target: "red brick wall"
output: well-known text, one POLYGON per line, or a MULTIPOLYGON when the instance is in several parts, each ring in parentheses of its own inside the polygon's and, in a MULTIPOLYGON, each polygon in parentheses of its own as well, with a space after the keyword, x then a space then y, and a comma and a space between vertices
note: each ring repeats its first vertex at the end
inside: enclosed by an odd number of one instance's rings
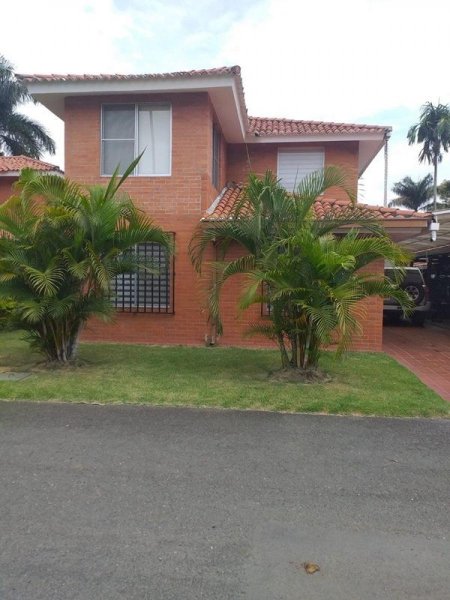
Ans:
MULTIPOLYGON (((247 280, 244 276, 229 280, 224 287, 221 297, 221 314, 224 327, 224 333, 219 340, 220 345, 242 345, 259 347, 268 345, 274 346, 273 342, 261 335, 246 336, 245 333, 251 323, 268 323, 267 318, 261 317, 261 305, 254 305, 244 311, 239 310, 239 300, 247 280)), ((381 351, 382 347, 383 309, 383 300, 378 297, 371 297, 361 302, 360 307, 362 318, 360 319, 361 331, 355 335, 351 346, 353 350, 376 351, 381 351)), ((362 270, 375 274, 381 274, 385 271, 383 261, 377 261, 362 270)), ((234 258, 241 254, 236 244, 227 256, 234 258)))
POLYGON ((139 206, 150 214, 157 224, 167 230, 175 233, 176 247, 175 270, 175 314, 117 314, 114 325, 90 321, 84 337, 91 340, 107 340, 146 343, 178 343, 203 344, 207 330, 207 318, 203 293, 204 285, 200 285, 188 257, 188 244, 205 208, 209 205, 217 193, 211 183, 212 116, 210 103, 206 93, 149 96, 69 98, 66 103, 65 114, 66 140, 66 176, 84 183, 107 183, 108 178, 100 176, 100 122, 101 106, 102 102, 169 101, 172 107, 172 177, 130 177, 124 187, 139 206))
MULTIPOLYGON (((142 343, 201 344, 212 332, 207 320, 206 297, 206 281, 199 279, 191 266, 187 250, 192 234, 205 210, 218 193, 211 181, 212 155, 212 125, 217 120, 207 94, 202 93, 181 94, 67 98, 65 110, 66 144, 66 175, 85 184, 107 183, 108 179, 100 176, 100 116, 102 102, 169 101, 172 106, 172 175, 168 177, 130 177, 124 186, 138 205, 149 213, 160 226, 175 233, 176 245, 175 270, 175 311, 174 315, 144 314, 117 314, 113 325, 91 320, 84 334, 84 339, 142 343)), ((262 338, 243 338, 243 333, 250 322, 260 319, 260 308, 255 306, 243 315, 236 309, 242 281, 235 280, 227 284, 222 299, 224 334, 218 342, 225 345, 261 346, 269 343, 262 338)), ((231 180, 244 181, 249 171, 246 148, 242 145, 226 145, 223 139, 220 172, 221 184, 231 180)), ((326 146, 326 163, 345 166, 355 190, 357 181, 357 145, 352 143, 331 143, 326 146)), ((267 168, 276 171, 277 145, 256 144, 249 148, 252 171, 262 174, 267 168)), ((381 331, 376 330, 382 315, 376 300, 378 318, 370 316, 364 324, 364 335, 356 342, 359 348, 380 350, 381 331)), ((213 257, 212 247, 209 258, 213 257)))
POLYGON ((14 193, 12 187, 13 183, 18 179, 15 177, 0 177, 0 204, 9 198, 14 193))
MULTIPOLYGON (((363 318, 361 321, 362 331, 354 336, 352 347, 353 350, 376 351, 382 351, 383 317, 383 299, 379 297, 372 297, 360 302, 363 313, 363 318)), ((384 261, 380 260, 373 263, 362 270, 366 272, 380 275, 384 274, 384 261)))
MULTIPOLYGON (((227 172, 229 180, 237 183, 245 182, 248 173, 252 172, 260 176, 267 170, 271 170, 275 175, 277 171, 277 156, 279 145, 270 143, 258 143, 253 145, 233 144, 228 145, 227 161, 228 165, 227 172)), ((325 166, 337 166, 341 168, 347 177, 347 184, 352 193, 356 194, 358 181, 358 142, 330 142, 326 144, 314 143, 305 144, 305 147, 321 147, 325 149, 325 166)), ((343 189, 330 188, 324 196, 331 198, 343 199, 347 197, 343 189)), ((290 147, 298 147, 300 144, 283 144, 283 148, 290 147)))
MULTIPOLYGON (((220 340, 220 344, 233 345, 242 344, 243 338, 245 345, 261 345, 267 343, 262 336, 243 337, 249 323, 261 321, 261 311, 259 306, 253 306, 243 314, 237 309, 238 301, 244 282, 243 278, 239 280, 229 281, 223 290, 222 301, 222 311, 224 327, 224 335, 220 340)), ((278 144, 271 144, 259 143, 251 145, 232 144, 228 146, 227 157, 227 179, 231 181, 240 182, 244 181, 250 171, 260 176, 269 169, 277 174, 277 160, 278 144)), ((308 146, 325 147, 325 166, 339 166, 346 173, 349 190, 356 195, 358 179, 358 144, 354 142, 334 142, 327 144, 308 144, 308 146)), ((378 298, 370 298, 363 302, 364 318, 361 324, 363 329, 360 334, 356 335, 353 345, 354 349, 380 351, 382 344, 382 300, 378 298)), ((331 198, 345 198, 346 194, 342 189, 330 188, 325 195, 331 198)), ((370 266, 370 272, 382 272, 384 266, 380 263, 370 266)), ((298 146, 298 144, 287 144, 282 147, 291 146, 298 146)))

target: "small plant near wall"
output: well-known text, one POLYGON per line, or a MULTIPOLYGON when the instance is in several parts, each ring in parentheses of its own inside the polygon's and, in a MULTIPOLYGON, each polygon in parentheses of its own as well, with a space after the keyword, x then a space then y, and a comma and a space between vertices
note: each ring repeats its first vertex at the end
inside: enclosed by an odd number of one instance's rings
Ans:
POLYGON ((16 302, 9 298, 0 299, 0 331, 10 330, 14 328, 13 320, 14 310, 16 307, 16 302))

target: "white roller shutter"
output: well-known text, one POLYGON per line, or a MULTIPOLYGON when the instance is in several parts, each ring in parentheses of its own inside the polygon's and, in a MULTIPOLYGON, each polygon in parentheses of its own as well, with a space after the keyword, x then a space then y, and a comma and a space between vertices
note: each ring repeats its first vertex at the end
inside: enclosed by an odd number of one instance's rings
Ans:
POLYGON ((281 183, 289 192, 293 191, 304 177, 313 172, 324 168, 324 153, 323 149, 306 150, 292 149, 282 149, 278 151, 278 177, 281 181, 281 183))

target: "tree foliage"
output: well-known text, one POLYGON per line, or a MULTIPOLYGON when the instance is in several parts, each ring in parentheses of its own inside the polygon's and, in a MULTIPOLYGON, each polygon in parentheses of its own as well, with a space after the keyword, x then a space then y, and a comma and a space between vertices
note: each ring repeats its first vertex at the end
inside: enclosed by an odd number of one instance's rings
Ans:
POLYGON ((170 250, 170 241, 166 234, 143 213, 136 208, 128 196, 120 192, 120 187, 137 163, 137 158, 118 181, 114 175, 107 186, 84 187, 68 179, 53 175, 44 175, 25 169, 18 183, 19 195, 11 197, 0 209, 0 264, 0 298, 10 298, 16 302, 15 325, 28 332, 28 339, 49 361, 68 362, 74 357, 80 332, 85 322, 94 315, 107 319, 112 317, 111 282, 116 275, 140 269, 155 269, 152 265, 144 264, 128 250, 138 243, 157 242, 170 250))
POLYGON ((220 295, 225 282, 236 275, 246 275, 247 283, 239 305, 244 309, 255 303, 266 303, 270 308, 270 315, 267 321, 253 324, 249 332, 266 334, 278 343, 283 367, 293 367, 305 370, 317 368, 321 347, 335 340, 340 351, 347 349, 352 336, 357 332, 364 309, 360 301, 371 296, 394 296, 407 308, 410 304, 407 295, 383 275, 360 269, 379 259, 388 259, 395 265, 406 264, 407 256, 386 234, 367 209, 350 202, 346 208, 341 206, 317 219, 314 213, 314 203, 328 188, 337 186, 345 189, 344 175, 336 168, 328 168, 305 177, 293 194, 286 193, 272 173, 268 172, 261 179, 251 174, 242 198, 232 218, 226 221, 203 224, 194 235, 190 249, 192 261, 199 271, 202 267, 206 251, 211 242, 215 242, 220 259, 210 265, 214 273, 210 293, 210 313, 220 332, 222 328, 220 317, 220 295), (242 256, 232 259, 226 259, 231 243, 236 243, 242 248, 242 256))
POLYGON ((420 115, 420 119, 418 123, 410 127, 407 136, 410 145, 417 143, 422 145, 419 155, 419 162, 427 162, 433 165, 434 169, 434 204, 436 209, 437 199, 437 173, 438 163, 442 162, 444 152, 448 152, 450 145, 450 108, 448 104, 439 103, 436 105, 430 102, 426 102, 422 107, 420 115))
POLYGON ((437 191, 440 198, 442 199, 444 207, 448 207, 450 204, 450 180, 443 180, 439 186, 437 187, 437 191))
POLYGON ((417 211, 421 209, 425 209, 429 207, 429 202, 433 195, 433 177, 429 174, 421 179, 414 181, 408 176, 403 178, 401 181, 394 183, 392 190, 398 197, 389 203, 389 207, 404 207, 411 210, 417 211))
POLYGON ((54 154, 55 150, 55 144, 44 127, 17 110, 25 102, 34 102, 23 82, 15 77, 12 65, 0 54, 0 154, 15 155, 24 155, 39 159, 45 151, 54 154))

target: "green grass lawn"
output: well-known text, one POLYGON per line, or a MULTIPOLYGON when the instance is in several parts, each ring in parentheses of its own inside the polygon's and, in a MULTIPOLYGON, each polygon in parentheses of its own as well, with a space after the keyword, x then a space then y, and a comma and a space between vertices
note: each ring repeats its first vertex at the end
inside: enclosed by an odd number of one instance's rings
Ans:
POLYGON ((337 361, 332 353, 325 353, 320 366, 332 376, 332 382, 319 384, 279 383, 268 380, 268 373, 279 368, 278 351, 225 348, 164 347, 108 344, 81 344, 79 357, 83 366, 49 369, 39 366, 40 357, 32 353, 17 333, 0 333, 0 370, 32 371, 31 377, 19 382, 0 381, 0 399, 102 403, 131 403, 161 405, 174 405, 304 412, 398 416, 449 416, 450 405, 423 384, 409 371, 384 354, 352 353, 337 361))

